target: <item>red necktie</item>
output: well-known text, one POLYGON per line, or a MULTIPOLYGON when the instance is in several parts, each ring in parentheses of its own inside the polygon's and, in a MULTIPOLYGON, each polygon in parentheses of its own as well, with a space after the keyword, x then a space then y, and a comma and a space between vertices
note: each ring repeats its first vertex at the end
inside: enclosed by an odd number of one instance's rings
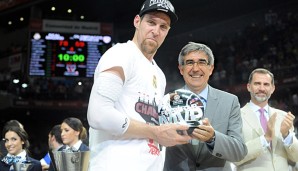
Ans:
POLYGON ((263 129, 266 134, 267 128, 267 120, 264 114, 265 109, 264 108, 260 108, 259 110, 260 114, 260 122, 263 129))

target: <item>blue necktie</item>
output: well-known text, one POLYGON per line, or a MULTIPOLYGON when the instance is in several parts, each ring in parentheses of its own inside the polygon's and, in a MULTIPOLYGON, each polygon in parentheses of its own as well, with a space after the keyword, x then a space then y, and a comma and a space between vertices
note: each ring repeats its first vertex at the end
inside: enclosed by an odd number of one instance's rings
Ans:
POLYGON ((22 156, 5 156, 2 160, 3 162, 9 165, 13 165, 11 164, 16 163, 20 161, 21 157, 22 156))

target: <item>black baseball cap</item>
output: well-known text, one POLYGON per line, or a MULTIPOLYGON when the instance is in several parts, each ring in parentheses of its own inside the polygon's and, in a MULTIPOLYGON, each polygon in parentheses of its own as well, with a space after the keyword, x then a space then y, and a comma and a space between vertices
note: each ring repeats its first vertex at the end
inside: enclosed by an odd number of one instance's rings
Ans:
POLYGON ((143 4, 139 13, 140 16, 144 15, 146 13, 154 11, 160 11, 165 13, 170 17, 171 21, 171 23, 175 23, 178 19, 177 15, 175 14, 175 10, 173 6, 169 0, 146 0, 143 4))

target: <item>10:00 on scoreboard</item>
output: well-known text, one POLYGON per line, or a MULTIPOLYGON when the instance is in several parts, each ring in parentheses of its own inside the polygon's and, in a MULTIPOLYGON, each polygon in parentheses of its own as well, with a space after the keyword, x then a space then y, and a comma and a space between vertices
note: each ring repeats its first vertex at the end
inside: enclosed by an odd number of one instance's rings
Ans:
POLYGON ((30 43, 29 66, 28 72, 30 76, 60 77, 93 77, 94 71, 100 58, 105 51, 112 46, 111 40, 111 36, 94 35, 63 33, 37 32, 31 32, 30 36, 30 43))

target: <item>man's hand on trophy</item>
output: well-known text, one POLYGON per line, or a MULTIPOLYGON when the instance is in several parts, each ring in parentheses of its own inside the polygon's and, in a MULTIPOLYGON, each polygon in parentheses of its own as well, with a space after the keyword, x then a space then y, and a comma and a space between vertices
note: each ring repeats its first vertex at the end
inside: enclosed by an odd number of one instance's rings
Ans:
POLYGON ((191 135, 194 138, 204 142, 209 142, 213 140, 214 138, 215 133, 214 129, 210 123, 208 119, 209 118, 205 118, 201 120, 202 122, 202 124, 198 125, 198 127, 194 129, 191 135))

